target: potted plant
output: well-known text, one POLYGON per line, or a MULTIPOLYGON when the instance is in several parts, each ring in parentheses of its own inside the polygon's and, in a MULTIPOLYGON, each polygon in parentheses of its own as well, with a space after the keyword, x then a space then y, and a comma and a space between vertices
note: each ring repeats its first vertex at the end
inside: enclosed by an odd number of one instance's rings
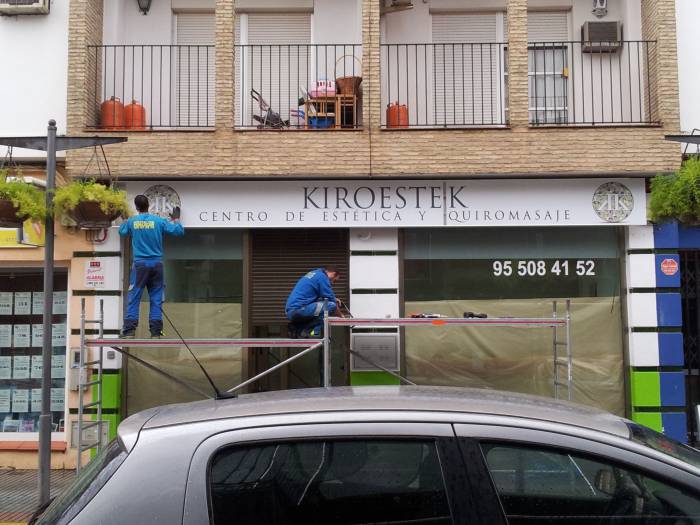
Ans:
POLYGON ((700 159, 690 159, 683 164, 678 172, 668 175, 657 175, 651 182, 651 188, 649 200, 649 214, 652 221, 657 223, 676 220, 682 223, 695 225, 700 223, 700 159))
POLYGON ((0 227, 19 228, 25 220, 30 219, 37 221, 42 221, 46 218, 45 196, 44 192, 32 184, 27 183, 20 179, 14 180, 8 180, 6 170, 0 170, 0 227))
POLYGON ((105 185, 93 180, 85 181, 74 181, 57 189, 54 198, 54 210, 57 217, 66 218, 75 222, 78 227, 85 229, 96 229, 109 227, 118 216, 128 217, 129 213, 126 192, 105 185))

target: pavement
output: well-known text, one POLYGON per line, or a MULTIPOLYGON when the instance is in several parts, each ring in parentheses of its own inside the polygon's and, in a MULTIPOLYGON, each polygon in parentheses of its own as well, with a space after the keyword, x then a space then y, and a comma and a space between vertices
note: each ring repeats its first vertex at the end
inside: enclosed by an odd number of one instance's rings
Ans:
MULTIPOLYGON (((27 522, 38 506, 38 470, 0 469, 0 525, 22 523, 27 522)), ((50 479, 51 485, 51 498, 59 495, 73 480, 75 476, 75 470, 52 470, 50 479)))

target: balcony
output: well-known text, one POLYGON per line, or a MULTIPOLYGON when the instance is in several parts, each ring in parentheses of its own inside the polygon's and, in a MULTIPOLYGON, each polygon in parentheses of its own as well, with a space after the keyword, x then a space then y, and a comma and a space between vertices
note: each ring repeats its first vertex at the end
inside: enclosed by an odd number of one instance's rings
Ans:
POLYGON ((89 112, 91 119, 86 125, 90 128, 139 131, 150 130, 213 128, 215 113, 215 62, 213 45, 102 45, 88 47, 88 57, 93 77, 88 79, 90 98, 93 110, 89 112))
POLYGON ((357 129, 362 127, 362 46, 358 44, 249 44, 235 46, 236 127, 243 129, 272 130, 306 130, 323 131, 357 129))
POLYGON ((506 96, 507 91, 506 58, 506 44, 490 42, 478 43, 388 44, 381 44, 381 69, 382 107, 387 109, 382 116, 381 127, 386 128, 443 128, 500 127, 507 125, 506 96))
POLYGON ((603 125, 636 126, 657 124, 652 105, 652 86, 649 80, 649 69, 650 59, 656 52, 656 41, 617 41, 589 43, 577 41, 533 42, 529 44, 529 120, 531 126, 598 126, 603 125))

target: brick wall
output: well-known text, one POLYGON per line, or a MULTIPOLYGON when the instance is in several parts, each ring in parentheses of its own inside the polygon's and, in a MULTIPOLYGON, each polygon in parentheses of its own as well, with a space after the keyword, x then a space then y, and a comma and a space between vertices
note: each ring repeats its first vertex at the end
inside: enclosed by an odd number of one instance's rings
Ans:
MULTIPOLYGON (((171 178, 181 176, 235 177, 256 176, 301 177, 393 176, 410 177, 494 174, 571 173, 584 175, 641 172, 650 173, 675 170, 681 161, 677 145, 663 140, 663 135, 678 131, 678 87, 676 66, 674 0, 642 0, 644 37, 659 40, 650 75, 653 87, 651 105, 662 123, 661 127, 563 128, 532 129, 527 126, 527 0, 507 0, 510 73, 509 93, 511 128, 494 130, 379 130, 381 107, 379 77, 379 4, 377 0, 363 0, 363 47, 364 77, 363 130, 331 132, 293 131, 236 131, 232 129, 234 119, 233 44, 234 0, 217 0, 216 30, 217 34, 216 129, 212 131, 128 133, 129 143, 106 147, 113 174, 120 177, 171 178)), ((71 0, 69 60, 69 133, 80 134, 96 106, 86 95, 90 72, 85 45, 100 42, 102 12, 97 1, 71 0)), ((82 175, 92 152, 84 150, 69 152, 66 171, 72 175, 82 175)))

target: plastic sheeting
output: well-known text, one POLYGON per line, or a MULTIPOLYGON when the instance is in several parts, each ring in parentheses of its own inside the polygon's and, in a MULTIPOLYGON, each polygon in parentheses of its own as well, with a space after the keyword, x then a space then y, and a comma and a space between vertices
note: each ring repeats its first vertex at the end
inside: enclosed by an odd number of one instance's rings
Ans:
MULTIPOLYGON (((436 327, 405 328, 405 357, 407 378, 421 385, 444 385, 489 388, 553 397, 553 341, 552 328, 436 327)), ((620 415, 625 414, 625 390, 623 374, 623 353, 620 303, 618 297, 599 298, 575 298, 572 305, 573 400, 601 408, 620 415)), ((462 317, 464 312, 485 312, 491 317, 552 317, 552 301, 543 299, 520 299, 516 300, 482 300, 406 302, 406 314, 421 312, 439 313, 452 317, 462 317)), ((559 303, 559 310, 563 316, 565 304, 563 298, 559 303)), ((559 338, 564 339, 565 329, 559 329, 559 338)), ((562 367, 562 378, 566 377, 565 367, 562 367)), ((567 396, 564 388, 560 397, 567 396)))
MULTIPOLYGON (((241 305, 234 303, 165 303, 164 310, 184 338, 238 338, 242 335, 241 305)), ((127 412, 132 414, 144 409, 159 405, 197 400, 203 397, 131 360, 127 367, 127 412)), ((131 348, 130 352, 166 372, 206 392, 215 393, 187 349, 183 346, 173 348, 131 348)), ((235 347, 217 347, 191 348, 220 390, 230 389, 241 382, 243 349, 235 347)), ((148 337, 148 303, 142 303, 140 317, 141 321, 136 334, 140 337, 148 337)), ((164 331, 167 338, 177 338, 177 334, 164 318, 164 331)))

